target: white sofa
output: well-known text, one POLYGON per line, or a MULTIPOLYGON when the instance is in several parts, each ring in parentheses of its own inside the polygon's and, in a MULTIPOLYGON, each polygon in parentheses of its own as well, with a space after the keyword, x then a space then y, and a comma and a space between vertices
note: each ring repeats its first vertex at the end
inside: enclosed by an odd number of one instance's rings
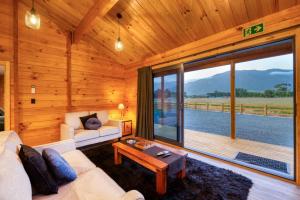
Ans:
POLYGON ((75 149, 75 144, 73 140, 66 140, 54 143, 33 147, 40 152, 46 147, 56 149, 67 161, 77 173, 77 177, 74 181, 59 187, 58 194, 48 195, 36 195, 32 196, 32 191, 29 178, 18 156, 18 145, 22 142, 16 133, 11 131, 0 132, 0 199, 3 200, 78 200, 143 200, 144 198, 142 194, 135 190, 133 190, 126 192, 102 170, 98 168, 80 151, 75 149))
POLYGON ((77 112, 65 113, 65 123, 61 125, 61 132, 60 139, 63 140, 70 139, 74 139, 76 147, 86 146, 87 145, 101 142, 116 139, 122 137, 122 125, 121 121, 109 119, 108 111, 103 110, 101 111, 91 111, 77 112), (101 121, 102 125, 98 130, 85 130, 81 122, 80 117, 89 115, 97 112, 97 118, 101 121))

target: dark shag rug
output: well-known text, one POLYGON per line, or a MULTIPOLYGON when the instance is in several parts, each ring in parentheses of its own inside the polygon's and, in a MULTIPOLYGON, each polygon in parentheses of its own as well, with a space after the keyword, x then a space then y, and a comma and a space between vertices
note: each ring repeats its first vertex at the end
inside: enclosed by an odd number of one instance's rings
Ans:
POLYGON ((102 169, 126 191, 135 189, 141 192, 144 196, 146 200, 246 200, 250 189, 252 186, 252 181, 244 176, 234 173, 231 171, 216 167, 191 158, 187 158, 186 178, 182 180, 178 179, 175 177, 168 177, 167 188, 167 193, 160 197, 155 190, 155 174, 143 167, 128 159, 124 158, 123 159, 122 165, 116 166, 114 164, 113 149, 110 143, 105 145, 85 149, 81 149, 83 153, 89 157, 92 162, 102 169))

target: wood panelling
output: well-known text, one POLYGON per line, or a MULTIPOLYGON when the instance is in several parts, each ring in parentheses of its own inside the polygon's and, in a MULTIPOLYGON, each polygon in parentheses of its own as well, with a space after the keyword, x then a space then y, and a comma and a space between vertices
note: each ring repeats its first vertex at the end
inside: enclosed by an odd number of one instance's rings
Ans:
POLYGON ((1 42, 0 45, 0 60, 3 61, 8 61, 12 62, 13 60, 13 11, 13 5, 11 0, 1 0, 0 13, 1 20, 0 21, 0 28, 1 26, 0 37, 1 42))
POLYGON ((66 68, 67 64, 66 53, 66 38, 62 31, 51 21, 45 17, 41 16, 42 25, 40 30, 33 30, 25 27, 24 20, 25 13, 29 8, 19 2, 19 20, 18 57, 19 61, 18 66, 18 122, 19 128, 18 132, 25 144, 36 144, 56 141, 59 140, 59 134, 60 130, 59 126, 63 121, 63 117, 67 107, 67 97, 66 93, 67 83, 67 73, 66 68), (36 88, 36 94, 31 94, 31 87, 33 84, 36 88), (36 99, 36 103, 32 104, 30 99, 36 99), (65 92, 56 92, 61 89, 65 92))
POLYGON ((77 28, 75 29, 74 34, 73 42, 76 43, 77 43, 82 39, 83 35, 89 31, 93 25, 96 18, 97 17, 104 17, 109 10, 119 1, 117 0, 96 0, 94 5, 91 7, 87 13, 80 22, 77 28))
MULTIPOLYGON (((14 33, 15 33, 13 24, 14 18, 13 16, 14 12, 14 6, 13 1, 9 0, 1 0, 0 13, 1 20, 0 21, 1 28, 0 35, 0 61, 5 62, 3 63, 9 62, 10 64, 9 65, 11 73, 11 81, 10 85, 11 95, 11 102, 13 102, 14 102, 14 67, 15 69, 14 60, 14 33)), ((14 103, 12 103, 11 106, 11 116, 10 114, 11 120, 10 118, 12 128, 15 128, 15 120, 14 122, 15 116, 15 107, 14 103)))
MULTIPOLYGON (((104 54, 112 59, 117 55, 118 59, 115 61, 121 64, 130 64, 194 41, 239 25, 288 8, 300 3, 298 0, 197 0, 179 0, 170 2, 170 0, 157 0, 153 1, 145 0, 123 0, 117 2, 108 13, 103 18, 100 13, 95 21, 93 26, 83 39, 87 40, 94 40, 92 44, 104 54), (117 54, 114 50, 114 43, 117 37, 118 31, 118 26, 116 13, 121 13, 124 17, 120 20, 121 28, 121 39, 123 40, 125 48, 122 52, 117 54)), ((96 1, 92 0, 80 1, 63 0, 59 1, 47 1, 37 0, 38 8, 52 16, 54 20, 60 27, 64 27, 68 30, 74 31, 78 26, 82 20, 93 7, 96 1)), ((31 0, 21 0, 30 6, 31 0)))
POLYGON ((125 85, 124 74, 125 70, 124 66, 109 61, 101 56, 101 52, 98 51, 86 42, 82 41, 78 44, 72 45, 72 93, 72 110, 89 110, 106 109, 111 110, 111 117, 118 117, 117 105, 124 102, 125 85))
MULTIPOLYGON (((4 109, 2 108, 4 108, 4 73, 2 74, 0 74, 0 108, 4 109)), ((0 68, 2 68, 1 70, 3 69, 4 72, 4 66, 0 65, 0 68)))
MULTIPOLYGON (((18 132, 25 143, 33 145, 51 142, 59 140, 60 126, 64 119, 64 115, 67 110, 71 111, 86 110, 109 109, 112 117, 118 117, 119 112, 116 110, 118 103, 124 102, 124 67, 118 64, 104 56, 92 46, 85 41, 71 47, 65 30, 54 23, 50 13, 41 14, 42 25, 40 30, 32 30, 25 27, 24 20, 25 12, 30 9, 27 5, 21 2, 17 4, 18 12, 17 29, 14 31, 13 8, 13 1, 0 1, 0 15, 2 18, 1 23, 3 29, 0 33, 0 60, 11 62, 12 66, 15 60, 18 67, 12 71, 12 75, 11 86, 12 90, 11 101, 16 102, 18 125, 18 132), (33 84, 36 88, 36 94, 31 94, 31 87, 33 84), (32 98, 36 99, 36 104, 31 103, 32 98), (13 52, 16 52, 15 57, 13 52), (13 79, 15 75, 17 78, 13 79)), ((69 1, 68 5, 76 5, 76 2, 69 1)), ((76 13, 79 20, 79 15, 84 15, 76 13)), ((17 119, 13 115, 11 119, 17 119)), ((16 130, 16 126, 10 128, 16 130)))

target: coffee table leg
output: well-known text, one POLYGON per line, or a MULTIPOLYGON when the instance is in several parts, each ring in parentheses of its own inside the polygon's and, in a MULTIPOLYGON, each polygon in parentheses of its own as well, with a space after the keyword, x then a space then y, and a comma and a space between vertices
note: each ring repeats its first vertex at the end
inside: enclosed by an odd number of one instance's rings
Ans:
POLYGON ((166 193, 167 182, 166 171, 167 170, 163 170, 161 171, 157 171, 156 174, 156 190, 158 194, 162 195, 166 193))
POLYGON ((121 155, 118 151, 118 149, 116 146, 114 149, 114 159, 115 165, 118 165, 122 163, 122 159, 121 155))
POLYGON ((186 160, 184 157, 183 162, 183 166, 182 170, 178 172, 177 177, 181 179, 185 178, 186 174, 186 160))

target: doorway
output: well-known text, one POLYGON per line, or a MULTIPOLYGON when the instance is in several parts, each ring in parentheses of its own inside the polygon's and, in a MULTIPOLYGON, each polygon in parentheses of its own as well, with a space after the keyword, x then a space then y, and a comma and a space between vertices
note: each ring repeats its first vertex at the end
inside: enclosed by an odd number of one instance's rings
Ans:
POLYGON ((0 131, 6 131, 11 129, 11 119, 10 121, 11 114, 10 116, 11 110, 11 106, 10 101, 11 103, 10 86, 10 62, 4 61, 0 61, 0 131))

